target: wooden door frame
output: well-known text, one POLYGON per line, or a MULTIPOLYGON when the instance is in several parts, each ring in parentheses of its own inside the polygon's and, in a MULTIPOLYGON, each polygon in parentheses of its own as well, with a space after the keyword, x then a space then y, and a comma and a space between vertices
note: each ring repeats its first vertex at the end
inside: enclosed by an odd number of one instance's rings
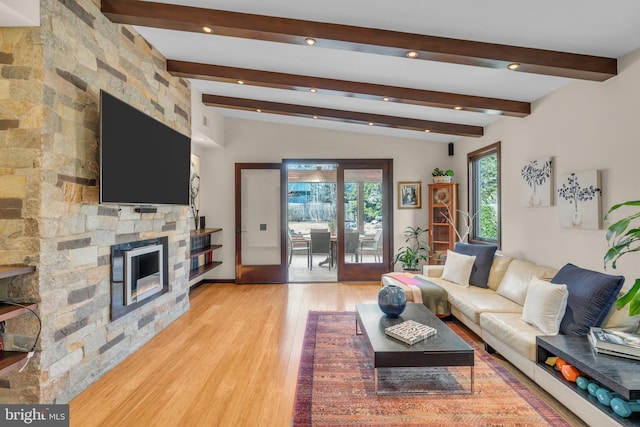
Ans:
POLYGON ((247 284, 272 283, 286 283, 287 279, 286 246, 286 234, 283 233, 286 231, 286 209, 286 169, 283 163, 235 163, 235 257, 236 283, 247 284), (241 171, 245 169, 271 169, 280 171, 280 224, 281 228, 280 243, 281 252, 280 265, 268 265, 246 266, 242 266, 242 246, 241 185, 241 171))
MULTIPOLYGON (((306 158, 304 159, 283 159, 283 186, 286 187, 287 181, 287 165, 293 163, 328 163, 337 165, 337 190, 336 194, 337 218, 337 239, 338 281, 363 281, 378 280, 382 274, 391 271, 391 255, 393 248, 393 214, 394 210, 393 199, 393 159, 312 159, 306 158), (385 165, 387 172, 386 186, 383 179, 383 200, 387 201, 383 205, 383 231, 382 235, 383 241, 383 263, 358 265, 348 264, 349 268, 345 268, 343 238, 344 228, 344 203, 338 202, 344 199, 344 176, 339 176, 338 170, 345 165, 357 166, 363 169, 385 165), (372 269, 372 265, 379 266, 372 269)), ((287 218, 286 214, 287 210, 286 189, 285 187, 282 210, 284 223, 283 230, 283 238, 285 237, 287 218)))

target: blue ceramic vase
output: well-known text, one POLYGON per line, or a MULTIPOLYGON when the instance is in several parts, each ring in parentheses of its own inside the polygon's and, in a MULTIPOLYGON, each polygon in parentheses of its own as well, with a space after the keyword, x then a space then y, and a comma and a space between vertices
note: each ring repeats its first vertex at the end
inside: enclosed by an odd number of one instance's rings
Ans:
POLYGON ((384 313, 389 317, 396 318, 405 310, 407 301, 405 293, 399 286, 387 285, 382 288, 379 292, 378 299, 378 303, 381 310, 384 313))

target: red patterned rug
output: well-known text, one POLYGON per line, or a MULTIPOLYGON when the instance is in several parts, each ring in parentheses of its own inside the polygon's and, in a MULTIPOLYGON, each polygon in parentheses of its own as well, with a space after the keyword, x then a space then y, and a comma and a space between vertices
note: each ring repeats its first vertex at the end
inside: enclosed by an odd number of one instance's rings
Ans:
MULTIPOLYGON (((374 371, 363 336, 355 334, 355 312, 309 312, 298 376, 293 418, 293 426, 463 426, 570 426, 565 420, 528 389, 474 342, 455 321, 446 323, 475 350, 475 381, 473 394, 429 394, 377 395, 375 391, 374 371)), ((443 376, 450 379, 458 377, 457 373, 443 376)), ((398 374, 402 377, 402 369, 395 369, 398 374)))

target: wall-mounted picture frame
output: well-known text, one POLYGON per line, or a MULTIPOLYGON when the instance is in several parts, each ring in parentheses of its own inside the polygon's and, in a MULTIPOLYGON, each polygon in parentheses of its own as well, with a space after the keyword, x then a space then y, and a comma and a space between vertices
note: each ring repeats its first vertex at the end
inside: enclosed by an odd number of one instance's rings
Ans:
POLYGON ((550 156, 529 161, 521 167, 522 187, 521 195, 522 205, 526 207, 546 207, 551 206, 553 201, 552 194, 553 181, 552 160, 550 156))
POLYGON ((421 182, 417 181, 410 182, 398 182, 398 209, 418 209, 422 207, 421 186, 421 182))
POLYGON ((599 170, 587 170, 589 171, 571 172, 562 176, 557 189, 558 197, 558 204, 560 216, 560 225, 567 228, 602 229, 601 186, 599 170))

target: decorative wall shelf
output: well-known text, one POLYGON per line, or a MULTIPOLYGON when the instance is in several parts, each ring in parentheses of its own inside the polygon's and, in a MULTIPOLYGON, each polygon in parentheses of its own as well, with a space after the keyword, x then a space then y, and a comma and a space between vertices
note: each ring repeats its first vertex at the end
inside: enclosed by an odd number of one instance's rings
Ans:
POLYGON ((190 245, 189 258, 190 262, 189 277, 189 281, 198 277, 222 264, 222 261, 213 261, 213 252, 217 249, 219 249, 223 246, 219 244, 212 244, 211 241, 212 234, 222 231, 222 228, 206 228, 192 231, 190 235, 190 245))
MULTIPOLYGON (((8 373, 20 369, 26 361, 28 353, 20 351, 0 351, 0 377, 8 373)), ((8 304, 0 303, 0 322, 28 313, 29 309, 34 310, 38 307, 36 303, 26 303, 24 307, 15 306, 8 304)), ((6 279, 34 272, 35 266, 19 265, 0 265, 0 279, 6 279)))

